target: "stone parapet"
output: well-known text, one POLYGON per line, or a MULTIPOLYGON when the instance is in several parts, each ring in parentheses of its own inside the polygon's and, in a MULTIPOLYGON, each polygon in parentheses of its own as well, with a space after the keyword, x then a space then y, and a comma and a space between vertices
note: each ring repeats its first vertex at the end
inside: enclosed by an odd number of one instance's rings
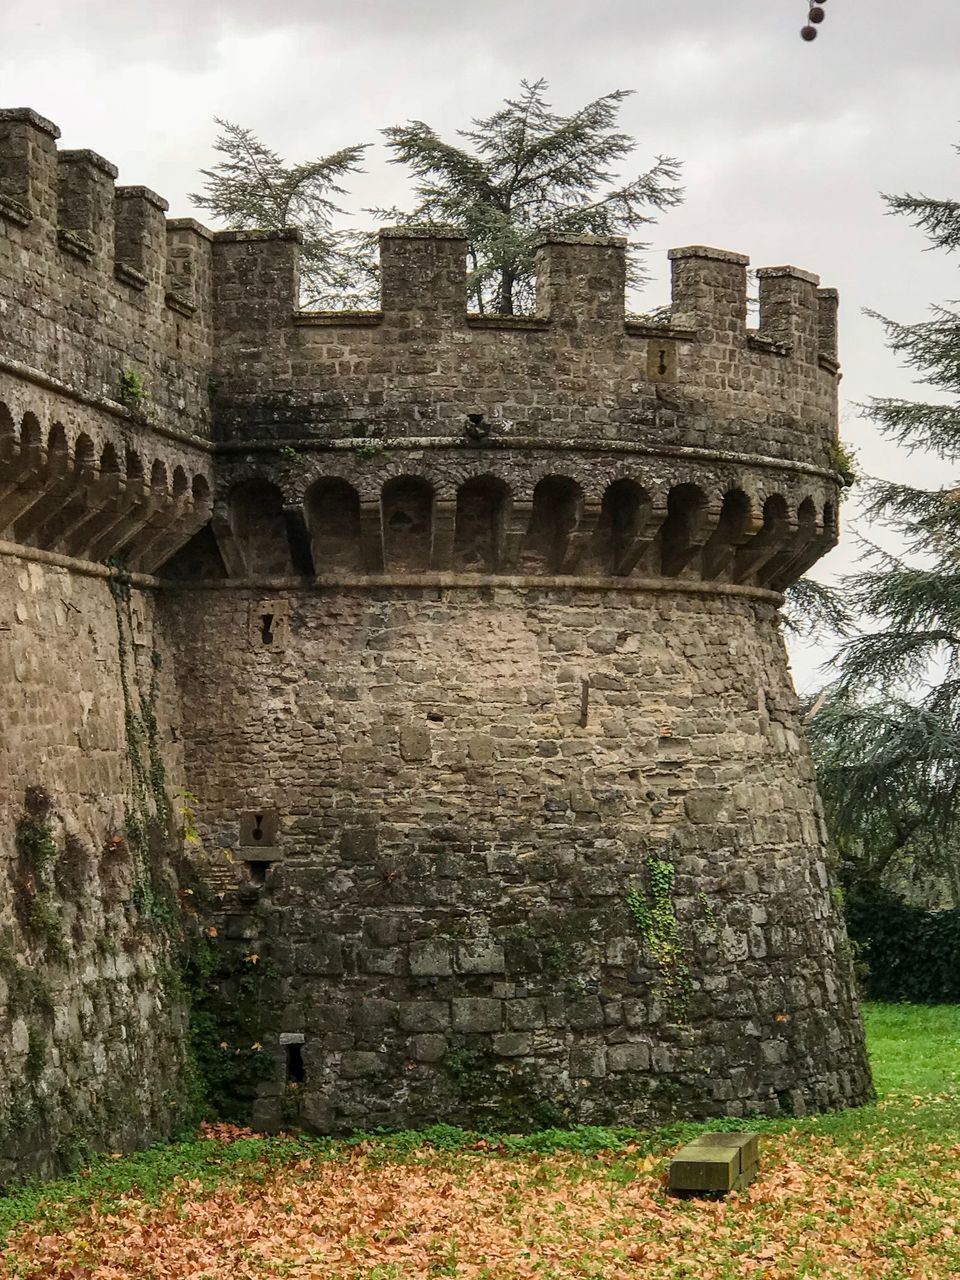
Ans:
POLYGON ((57 150, 58 129, 29 109, 0 110, 0 352, 87 393, 119 400, 125 375, 137 374, 153 412, 166 426, 203 435, 209 432, 209 380, 212 363, 208 268, 211 241, 201 233, 190 233, 182 221, 165 222, 166 201, 144 186, 116 187, 117 168, 92 150, 57 150))
POLYGON ((214 411, 218 439, 242 443, 307 436, 320 442, 362 438, 384 441, 423 436, 457 439, 480 419, 491 442, 507 447, 517 435, 592 442, 629 438, 641 444, 708 445, 829 465, 837 429, 834 293, 816 290, 816 278, 792 268, 762 270, 760 330, 747 329, 746 257, 700 247, 672 251, 673 307, 655 323, 624 315, 625 244, 617 240, 565 239, 544 244, 539 257, 535 316, 469 316, 466 310, 466 241, 445 233, 437 238, 413 227, 381 235, 383 310, 363 313, 294 313, 298 248, 291 238, 235 236, 215 238, 214 295, 217 388, 214 411))

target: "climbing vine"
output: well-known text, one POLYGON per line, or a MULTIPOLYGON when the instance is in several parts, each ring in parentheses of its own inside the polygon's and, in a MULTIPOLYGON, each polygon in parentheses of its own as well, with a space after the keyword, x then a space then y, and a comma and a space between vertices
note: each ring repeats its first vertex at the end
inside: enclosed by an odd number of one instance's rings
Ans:
POLYGON ((218 930, 210 926, 186 954, 180 973, 182 993, 188 1003, 191 1064, 193 1073, 193 1104, 198 1115, 241 1123, 247 1120, 260 1083, 275 1075, 275 1062, 265 1046, 282 975, 278 967, 267 955, 213 942, 218 930))
POLYGON ((176 894, 159 878, 154 859, 159 846, 169 850, 171 827, 176 824, 183 845, 200 845, 196 821, 196 796, 182 788, 172 802, 168 794, 157 713, 162 655, 153 649, 148 665, 138 662, 131 642, 134 630, 129 580, 121 573, 110 580, 117 616, 119 682, 123 699, 126 747, 130 770, 130 798, 124 814, 124 837, 135 871, 133 898, 143 920, 157 927, 167 943, 165 959, 161 963, 161 979, 169 995, 186 1007, 188 1028, 177 1108, 182 1122, 188 1125, 205 1115, 235 1120, 247 1116, 259 1083, 275 1072, 273 1056, 264 1049, 265 1025, 280 972, 266 956, 218 942, 216 926, 201 927, 201 913, 207 905, 204 887, 185 862, 179 867, 180 891, 176 894))
POLYGON ((160 745, 156 707, 159 690, 160 654, 154 649, 150 656, 150 675, 147 689, 142 688, 135 658, 128 639, 133 630, 129 582, 118 574, 109 581, 116 609, 118 642, 118 672, 123 701, 127 756, 131 774, 131 796, 124 813, 124 826, 127 842, 135 868, 134 901, 148 920, 170 926, 173 922, 173 908, 167 896, 158 891, 153 874, 150 854, 151 834, 168 830, 172 812, 166 789, 166 776, 160 745))
POLYGON ((39 788, 32 788, 28 794, 28 811, 18 822, 16 830, 16 846, 20 861, 18 891, 22 904, 22 917, 34 936, 41 939, 50 958, 62 962, 68 957, 59 899, 56 893, 54 874, 61 853, 48 818, 53 804, 48 795, 39 788))
POLYGON ((673 901, 674 868, 671 862, 651 857, 646 864, 647 888, 645 892, 632 887, 626 894, 626 901, 642 939, 647 958, 656 971, 655 990, 658 997, 678 1019, 685 1016, 692 988, 691 978, 673 901))

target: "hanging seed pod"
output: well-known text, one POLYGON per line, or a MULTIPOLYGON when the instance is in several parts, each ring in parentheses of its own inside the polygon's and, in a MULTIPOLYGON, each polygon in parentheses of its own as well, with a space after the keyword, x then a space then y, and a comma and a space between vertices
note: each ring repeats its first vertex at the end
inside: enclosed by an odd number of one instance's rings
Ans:
POLYGON ((820 5, 816 5, 810 8, 809 16, 809 22, 813 24, 819 24, 823 22, 825 17, 825 11, 820 5))
POLYGON ((800 33, 802 38, 806 41, 812 41, 816 38, 818 33, 815 26, 807 25, 802 28, 800 33))

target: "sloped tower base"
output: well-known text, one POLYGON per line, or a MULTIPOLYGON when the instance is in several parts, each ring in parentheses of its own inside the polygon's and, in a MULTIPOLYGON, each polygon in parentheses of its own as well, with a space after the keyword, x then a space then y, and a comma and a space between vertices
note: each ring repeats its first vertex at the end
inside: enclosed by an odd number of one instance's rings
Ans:
MULTIPOLYGON (((265 1042, 297 1042, 304 1069, 295 1100, 300 1121, 323 1132, 365 1125, 636 1123, 664 1114, 798 1114, 863 1101, 869 1084, 844 929, 828 887, 821 822, 773 606, 758 591, 651 586, 649 590, 489 587, 188 593, 164 603, 185 687, 186 768, 217 842, 234 840, 237 812, 256 804, 284 828, 283 851, 239 845, 240 858, 271 860, 264 887, 227 901, 226 944, 277 965, 286 978, 260 1025, 265 1042), (286 618, 283 651, 247 644, 249 612, 286 618)), ((292 1119, 290 1090, 265 1084, 253 1118, 265 1126, 292 1119)))

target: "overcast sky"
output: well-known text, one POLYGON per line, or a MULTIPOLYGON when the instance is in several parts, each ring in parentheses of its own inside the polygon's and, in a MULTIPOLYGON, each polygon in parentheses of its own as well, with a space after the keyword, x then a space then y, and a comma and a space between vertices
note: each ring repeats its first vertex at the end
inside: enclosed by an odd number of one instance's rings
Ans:
MULTIPOLYGON (((613 88, 635 89, 623 112, 623 126, 638 139, 637 168, 660 152, 684 159, 687 200, 652 229, 654 279, 643 307, 667 300, 666 248, 704 242, 750 254, 754 267, 792 262, 841 290, 843 436, 857 448, 865 471, 943 483, 938 467, 921 458, 906 459, 881 440, 853 406, 873 394, 913 394, 910 378, 885 350, 879 325, 860 314, 866 306, 902 320, 922 319, 929 303, 958 297, 954 264, 940 255, 924 254, 924 239, 901 220, 885 217, 878 191, 957 195, 960 133, 960 3, 956 0, 823 0, 828 15, 814 43, 798 37, 808 6, 801 0, 401 0, 164 0, 164 4, 8 0, 0 13, 0 105, 33 107, 61 126, 63 147, 90 147, 120 166, 120 183, 149 185, 170 200, 172 216, 193 213, 185 193, 197 187, 197 169, 210 162, 214 114, 248 125, 281 154, 298 161, 356 142, 377 141, 379 128, 415 117, 448 131, 488 113, 524 79, 548 78, 554 107, 566 112, 613 88)), ((355 190, 354 206, 405 202, 405 180, 378 143, 355 190)), ((819 654, 795 649, 795 673, 801 687, 814 683, 819 654)), ((851 563, 854 549, 848 530, 845 543, 816 570, 825 577, 851 563)))

